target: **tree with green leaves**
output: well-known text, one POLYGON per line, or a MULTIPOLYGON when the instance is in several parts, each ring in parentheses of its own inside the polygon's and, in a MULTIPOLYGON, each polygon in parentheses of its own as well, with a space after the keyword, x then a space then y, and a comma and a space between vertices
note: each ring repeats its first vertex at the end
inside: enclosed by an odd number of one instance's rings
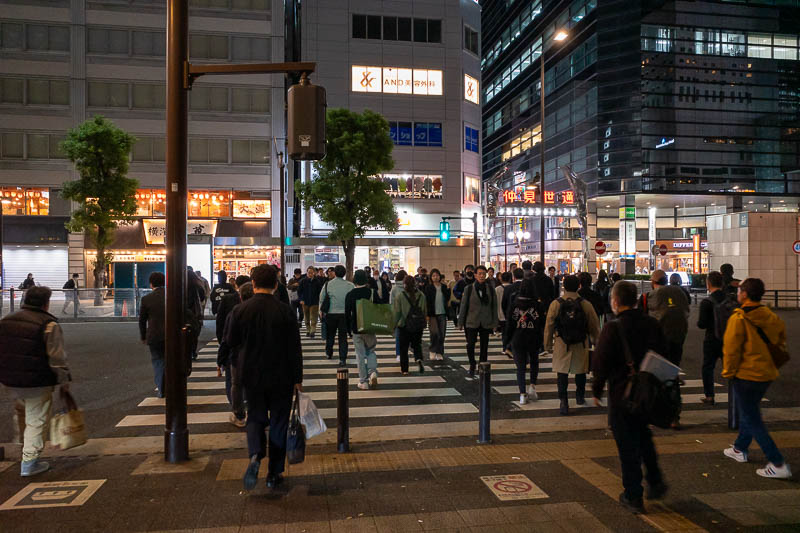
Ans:
POLYGON ((398 216, 391 199, 386 193, 383 182, 375 178, 381 173, 392 169, 394 165, 391 155, 393 144, 389 132, 388 122, 380 115, 369 110, 359 113, 340 108, 328 110, 326 120, 326 157, 313 164, 317 174, 307 183, 296 181, 295 190, 305 208, 313 209, 323 221, 332 226, 328 239, 341 243, 346 257, 347 278, 352 279, 356 239, 364 236, 367 230, 384 230, 392 234, 398 230, 398 216))
POLYGON ((101 116, 95 116, 68 132, 60 147, 80 175, 78 180, 66 182, 61 196, 76 203, 77 207, 65 227, 72 232, 87 232, 96 250, 96 257, 93 267, 95 289, 105 285, 105 268, 114 255, 106 250, 114 238, 114 232, 118 223, 131 220, 136 211, 135 194, 139 184, 137 180, 127 177, 129 165, 129 155, 136 138, 101 116))

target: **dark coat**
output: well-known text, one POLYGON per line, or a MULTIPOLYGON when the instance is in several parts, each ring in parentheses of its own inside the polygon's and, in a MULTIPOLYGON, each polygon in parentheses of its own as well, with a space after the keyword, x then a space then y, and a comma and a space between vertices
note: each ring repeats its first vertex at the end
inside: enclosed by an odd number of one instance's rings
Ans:
POLYGON ((52 386, 58 384, 58 377, 50 367, 45 336, 45 329, 49 323, 58 321, 53 315, 37 307, 25 306, 20 310, 0 320, 0 383, 10 387, 35 387, 52 386))
POLYGON ((380 278, 379 282, 381 286, 382 290, 380 295, 378 298, 380 303, 386 304, 390 303, 390 294, 392 289, 392 285, 391 281, 380 278))
POLYGON ((647 351, 652 350, 663 355, 666 347, 666 340, 657 320, 644 314, 639 309, 632 309, 620 313, 616 320, 607 322, 601 332, 596 345, 592 362, 593 380, 593 393, 596 398, 601 398, 606 381, 608 381, 609 393, 609 406, 618 408, 622 406, 624 391, 629 371, 626 361, 623 345, 620 335, 624 334, 628 342, 635 368, 638 369, 647 351))
POLYGON ((554 285, 552 280, 543 272, 535 272, 533 278, 536 289, 537 298, 540 300, 541 308, 547 310, 552 302, 554 300, 559 296, 554 285))
POLYGON ((145 340, 148 345, 162 345, 165 341, 165 306, 166 304, 164 287, 158 287, 148 294, 141 298, 139 316, 139 322, 140 336, 141 340, 145 340))
POLYGON ((500 304, 505 312, 514 301, 521 287, 522 280, 515 280, 511 285, 506 287, 503 292, 502 300, 500 304))
POLYGON ((297 320, 289 306, 281 302, 272 295, 257 292, 253 297, 235 307, 233 311, 228 338, 230 349, 238 351, 237 378, 238 384, 251 391, 270 391, 291 396, 293 384, 302 382, 303 371, 301 342, 297 320))
POLYGON ((224 329, 227 317, 231 312, 235 306, 242 302, 238 292, 235 291, 225 295, 221 300, 219 304, 216 316, 216 336, 221 345, 224 336, 224 329))
POLYGON ((605 302, 601 296, 595 291, 587 287, 583 287, 578 290, 578 294, 592 305, 598 317, 602 317, 605 313, 606 307, 605 302))
MULTIPOLYGON (((435 305, 436 287, 431 283, 426 285, 423 292, 426 298, 427 310, 427 316, 434 317, 436 312, 435 305)), ((441 284, 442 293, 445 311, 447 314, 451 292, 449 288, 445 284, 441 284)))
POLYGON ((722 290, 717 290, 701 301, 700 305, 697 325, 699 329, 705 329, 705 334, 703 344, 704 353, 710 355, 715 355, 722 358, 722 352, 723 344, 722 340, 717 338, 715 332, 715 322, 714 309, 715 305, 725 300, 729 296, 722 290))
POLYGON ((526 297, 517 295, 507 308, 505 329, 503 333, 504 344, 511 346, 513 351, 524 347, 531 348, 541 347, 542 343, 543 335, 544 318, 541 314, 541 309, 536 299, 526 297), (533 328, 518 328, 517 326, 520 319, 527 312, 530 314, 537 326, 533 328))
POLYGON ((218 312, 218 308, 223 297, 228 294, 235 291, 233 286, 226 282, 221 284, 215 284, 212 290, 210 298, 212 305, 212 313, 215 314, 218 312))
POLYGON ((298 289, 298 298, 307 306, 315 306, 319 305, 319 301, 320 293, 324 284, 324 280, 317 276, 311 277, 312 278, 307 277, 302 279, 299 284, 298 289))

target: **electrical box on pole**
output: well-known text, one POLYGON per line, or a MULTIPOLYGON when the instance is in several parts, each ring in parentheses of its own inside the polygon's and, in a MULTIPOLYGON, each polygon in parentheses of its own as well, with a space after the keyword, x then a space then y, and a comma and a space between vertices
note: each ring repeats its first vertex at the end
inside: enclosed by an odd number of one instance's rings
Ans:
POLYGON ((289 157, 294 160, 319 160, 324 158, 326 152, 325 137, 326 109, 326 90, 320 86, 312 85, 306 76, 302 76, 300 83, 288 88, 288 151, 289 157))

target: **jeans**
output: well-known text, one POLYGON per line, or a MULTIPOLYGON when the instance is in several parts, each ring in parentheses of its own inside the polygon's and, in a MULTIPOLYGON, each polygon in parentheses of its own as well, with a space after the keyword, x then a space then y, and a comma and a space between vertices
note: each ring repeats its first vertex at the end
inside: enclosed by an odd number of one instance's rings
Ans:
POLYGON ((151 359, 154 375, 154 383, 158 390, 158 397, 160 398, 164 396, 164 377, 165 355, 165 347, 164 343, 150 344, 149 347, 151 354, 151 359))
POLYGON ((626 497, 633 501, 642 498, 642 463, 646 469, 646 480, 651 487, 662 483, 662 474, 658 464, 657 456, 649 426, 646 421, 632 416, 623 410, 612 407, 609 411, 609 421, 617 445, 622 471, 622 481, 626 497))
MULTIPOLYGON (((557 373, 557 383, 559 399, 562 400, 567 400, 568 394, 567 390, 568 388, 568 378, 569 374, 565 373, 557 373)), ((581 400, 585 399, 585 391, 587 379, 587 375, 584 373, 579 374, 575 374, 576 395, 576 399, 581 400)))
POLYGON ((268 451, 269 459, 268 474, 281 474, 285 468, 287 433, 292 401, 292 395, 291 390, 280 391, 260 390, 254 393, 248 392, 248 412, 246 429, 247 433, 248 457, 257 456, 259 460, 267 456, 267 443, 266 426, 269 425, 268 451))
POLYGON ((377 342, 375 334, 363 334, 355 333, 353 336, 353 342, 356 354, 360 383, 367 383, 369 376, 373 373, 377 374, 377 355, 375 349, 377 342))
POLYGON ((538 379, 539 367, 539 350, 540 346, 538 344, 534 345, 523 342, 516 343, 512 342, 511 347, 516 368, 517 382, 520 394, 526 394, 526 373, 528 362, 530 362, 530 381, 531 385, 535 385, 538 379))
POLYGON ((307 328, 307 333, 311 335, 315 334, 317 325, 318 315, 319 306, 317 305, 309 306, 311 305, 303 305, 303 312, 307 328))
POLYGON ((326 354, 330 359, 333 354, 334 340, 338 332, 338 345, 339 361, 341 365, 345 365, 346 363, 348 349, 346 316, 343 314, 328 314, 326 317, 327 332, 326 341, 326 354))
POLYGON ((722 358, 722 343, 715 339, 713 340, 704 340, 703 345, 702 380, 705 397, 714 398, 714 373, 717 360, 722 358))
POLYGON ((421 344, 422 338, 422 331, 418 332, 410 332, 404 327, 402 327, 398 329, 398 337, 400 348, 400 354, 401 371, 405 373, 409 371, 409 361, 408 357, 409 347, 413 350, 415 361, 423 361, 421 344))
POLYGON ((225 367, 225 378, 226 394, 231 408, 231 412, 240 420, 244 419, 245 415, 244 404, 244 397, 242 387, 237 384, 236 366, 230 362, 225 367))
POLYGON ((33 461, 38 459, 44 447, 45 441, 49 436, 45 436, 45 431, 48 427, 52 403, 53 387, 44 387, 40 393, 23 396, 19 398, 24 405, 24 412, 25 424, 23 434, 22 461, 33 461))
POLYGON ((466 328, 467 354, 469 359, 470 369, 474 370, 477 366, 475 358, 475 346, 479 335, 480 337, 480 343, 479 362, 486 362, 488 359, 488 348, 490 337, 492 330, 485 328, 466 328))
POLYGON ((444 355, 444 347, 447 325, 447 315, 437 315, 430 318, 430 352, 442 355, 444 355))
POLYGON ((784 459, 768 432, 761 416, 760 405, 762 399, 771 382, 758 382, 733 378, 733 391, 740 420, 739 434, 733 446, 738 450, 746 453, 754 437, 768 461, 777 466, 783 465, 784 459))

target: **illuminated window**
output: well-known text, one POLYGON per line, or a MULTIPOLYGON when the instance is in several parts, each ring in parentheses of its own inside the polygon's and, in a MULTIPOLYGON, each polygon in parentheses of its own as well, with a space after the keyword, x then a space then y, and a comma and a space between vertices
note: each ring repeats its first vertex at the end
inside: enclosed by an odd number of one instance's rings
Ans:
POLYGON ((504 144, 502 150, 502 160, 504 161, 510 159, 535 146, 541 141, 541 129, 540 125, 538 125, 526 131, 519 136, 504 144))
POLYGON ((188 198, 188 217, 230 217, 231 193, 228 191, 210 190, 198 191, 190 191, 188 198))
POLYGON ((471 203, 480 204, 480 191, 481 179, 476 177, 465 175, 464 178, 464 201, 467 203, 471 203))
POLYGON ((1 187, 0 190, 0 201, 2 204, 3 215, 21 215, 44 216, 49 214, 49 188, 43 188, 1 187))
POLYGON ((470 102, 475 104, 479 104, 479 84, 478 80, 467 74, 464 74, 464 99, 470 102))
POLYGON ((271 218, 271 201, 267 199, 260 199, 252 198, 250 193, 245 192, 234 193, 233 206, 233 218, 271 218))
POLYGON ((394 198, 421 199, 441 199, 443 195, 443 177, 440 175, 428 175, 404 173, 398 174, 384 174, 379 178, 384 184, 387 194, 394 198))
POLYGON ((351 90, 354 92, 404 94, 427 95, 442 95, 443 85, 443 75, 442 70, 417 69, 390 67, 366 66, 353 65, 351 71, 351 90))

